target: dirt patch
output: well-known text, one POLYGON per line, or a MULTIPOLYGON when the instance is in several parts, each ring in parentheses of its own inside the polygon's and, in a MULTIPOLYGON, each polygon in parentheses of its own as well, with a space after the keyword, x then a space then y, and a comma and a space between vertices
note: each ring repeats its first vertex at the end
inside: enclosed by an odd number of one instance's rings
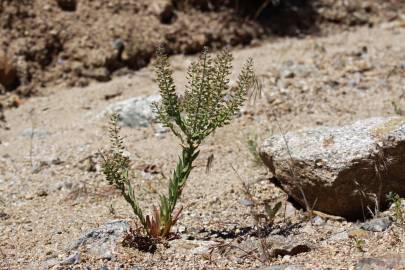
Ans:
POLYGON ((168 54, 192 54, 200 51, 204 45, 215 49, 225 46, 249 45, 252 41, 271 35, 300 35, 308 33, 322 33, 355 25, 370 24, 394 18, 400 14, 399 1, 352 1, 348 4, 344 1, 319 0, 315 1, 296 1, 292 0, 272 1, 207 1, 203 0, 183 1, 178 0, 138 1, 117 0, 113 1, 102 0, 97 1, 63 0, 8 1, 4 0, 0 2, 0 48, 17 69, 16 79, 9 85, 3 85, 6 92, 14 91, 19 95, 28 96, 34 93, 41 93, 42 88, 64 83, 69 86, 86 86, 92 81, 107 81, 116 75, 123 75, 148 65, 157 43, 166 42, 168 54))

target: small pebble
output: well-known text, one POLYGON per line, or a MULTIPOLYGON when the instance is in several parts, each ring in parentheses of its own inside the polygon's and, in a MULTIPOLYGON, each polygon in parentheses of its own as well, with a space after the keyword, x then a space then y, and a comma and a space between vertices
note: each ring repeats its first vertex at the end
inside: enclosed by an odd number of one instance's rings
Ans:
POLYGON ((244 206, 248 206, 246 207, 251 206, 252 206, 255 204, 251 201, 246 199, 242 199, 239 201, 241 205, 242 204, 244 206))
POLYGON ((80 252, 76 252, 74 253, 68 257, 63 261, 62 260, 61 265, 69 265, 76 264, 80 262, 80 252))
POLYGON ((365 230, 375 232, 381 232, 386 230, 391 226, 392 222, 392 221, 389 217, 385 217, 383 218, 379 218, 373 219, 362 224, 360 227, 365 230))
POLYGON ((317 216, 313 218, 312 221, 314 225, 319 226, 324 225, 325 223, 325 222, 321 217, 317 216))

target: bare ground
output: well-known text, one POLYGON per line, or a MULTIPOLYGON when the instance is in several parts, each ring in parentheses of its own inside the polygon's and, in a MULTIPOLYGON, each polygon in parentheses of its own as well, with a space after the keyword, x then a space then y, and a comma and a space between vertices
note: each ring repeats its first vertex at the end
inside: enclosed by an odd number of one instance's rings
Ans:
MULTIPOLYGON (((355 29, 326 37, 287 38, 274 42, 265 42, 257 47, 233 50, 236 71, 248 57, 253 57, 257 73, 263 86, 262 97, 253 104, 247 105, 242 116, 207 140, 204 145, 181 202, 186 208, 177 226, 185 228, 184 237, 193 235, 196 239, 206 237, 200 229, 236 232, 254 225, 248 209, 239 202, 244 198, 240 181, 230 166, 234 166, 244 180, 252 184, 253 193, 259 199, 285 200, 285 194, 269 182, 266 170, 253 165, 246 146, 246 137, 249 132, 256 132, 262 139, 274 132, 280 132, 277 121, 284 131, 321 125, 334 125, 372 116, 394 115, 392 101, 405 108, 404 94, 405 26, 403 19, 397 19, 391 22, 355 29), (215 157, 212 169, 208 175, 205 170, 206 159, 213 153, 215 157)), ((65 249, 85 231, 114 219, 132 219, 131 209, 116 192, 108 188, 99 170, 92 172, 87 157, 98 162, 97 151, 107 148, 106 120, 97 119, 96 115, 110 103, 130 97, 157 93, 152 67, 148 67, 104 84, 94 83, 84 88, 48 88, 43 91, 43 96, 30 98, 19 107, 5 111, 8 130, 0 129, 0 197, 4 203, 0 218, 0 269, 46 269, 43 263, 52 258, 64 258, 65 249), (116 98, 106 100, 104 96, 120 93, 116 98), (36 130, 32 137, 29 131, 30 127, 36 130)), ((362 252, 357 248, 353 239, 326 241, 333 235, 356 226, 353 222, 328 220, 323 226, 314 225, 301 211, 284 221, 282 213, 276 220, 275 226, 282 228, 313 245, 312 250, 292 257, 274 258, 270 264, 303 263, 306 269, 353 269, 359 258, 405 252, 405 227, 395 222, 386 232, 367 234, 362 252)), ((160 246, 154 255, 119 246, 113 261, 102 261, 84 254, 80 264, 70 268, 59 266, 52 269, 83 269, 87 266, 107 267, 139 265, 149 269, 252 269, 263 265, 254 255, 247 255, 235 248, 224 254, 215 248, 211 260, 204 254, 192 253, 193 249, 202 243, 183 239, 169 242, 170 248, 160 246)), ((157 196, 153 191, 165 189, 167 179, 159 175, 149 179, 144 178, 139 168, 146 164, 155 164, 164 175, 169 175, 177 159, 179 142, 169 133, 162 138, 155 136, 154 128, 123 129, 138 176, 135 181, 144 206, 153 204, 157 196)), ((178 86, 185 85, 184 71, 192 57, 176 56, 171 58, 178 86)), ((240 237, 234 244, 247 250, 257 249, 257 239, 253 236, 240 237)), ((233 241, 210 235, 212 241, 233 241)))
MULTIPOLYGON (((267 1, 267 6, 255 17, 260 5, 266 1, 242 1, 224 0, 218 1, 196 0, 189 1, 179 0, 130 1, 126 0, 108 0, 90 1, 68 0, 53 0, 18 1, 0 0, 0 71, 2 51, 18 73, 5 85, 0 76, 0 94, 9 93, 16 93, 21 96, 28 96, 41 93, 45 88, 63 84, 69 87, 78 86, 86 86, 92 81, 109 81, 113 77, 131 73, 148 65, 157 45, 164 42, 170 54, 192 54, 200 51, 205 46, 216 48, 245 45, 255 43, 264 37, 275 36, 298 36, 310 33, 319 34, 360 25, 370 25, 397 18, 401 7, 399 0, 383 1, 340 1, 328 0, 304 1, 285 0, 279 1, 267 1), (62 5, 57 3, 78 3, 75 5, 62 5)), ((0 102, 8 106, 10 102, 3 102, 4 98, 0 96, 0 102)))

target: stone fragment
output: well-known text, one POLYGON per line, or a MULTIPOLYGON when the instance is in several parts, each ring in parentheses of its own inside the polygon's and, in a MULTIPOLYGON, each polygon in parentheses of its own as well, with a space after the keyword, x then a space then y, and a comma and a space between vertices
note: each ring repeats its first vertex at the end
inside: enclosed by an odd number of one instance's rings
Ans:
POLYGON ((210 241, 198 240, 193 240, 177 239, 170 242, 170 249, 171 249, 177 253, 189 253, 195 255, 205 255, 210 253, 211 249, 217 245, 218 245, 218 242, 209 240, 210 241))
POLYGON ((260 154, 264 162, 275 176, 279 185, 296 201, 304 207, 308 205, 319 211, 348 218, 362 218, 368 207, 374 210, 376 197, 382 207, 386 202, 386 194, 391 191, 397 193, 401 196, 405 195, 405 139, 405 117, 378 117, 358 121, 349 125, 338 127, 323 127, 273 136, 264 142, 260 150, 260 154), (367 197, 363 194, 374 194, 367 197))
POLYGON ((259 269, 262 270, 298 270, 305 269, 305 266, 302 264, 284 264, 280 265, 276 265, 270 266, 263 268, 259 269))
POLYGON ((345 240, 349 239, 349 235, 348 232, 344 231, 342 232, 340 232, 333 235, 327 240, 331 242, 336 242, 345 240))
POLYGON ((28 139, 34 138, 41 138, 41 139, 45 137, 50 134, 47 131, 33 128, 26 128, 20 133, 20 137, 28 139))
POLYGON ((145 268, 140 265, 135 265, 131 266, 130 270, 144 270, 145 268))
POLYGON ((169 132, 170 130, 170 129, 161 124, 159 124, 154 127, 155 135, 156 137, 160 138, 164 138, 165 134, 169 132))
POLYGON ((294 256, 301 253, 308 252, 311 250, 311 247, 305 243, 297 239, 292 238, 287 238, 280 236, 270 236, 268 239, 272 246, 271 253, 272 257, 285 256, 294 256))
POLYGON ((287 218, 297 217, 299 213, 299 209, 298 211, 291 203, 287 201, 286 204, 285 209, 283 206, 281 210, 282 211, 285 213, 281 214, 287 218))
POLYGON ((254 204, 255 203, 250 200, 244 199, 240 199, 239 201, 241 205, 249 207, 249 206, 253 206, 254 204))
POLYGON ((41 263, 41 264, 43 268, 41 269, 50 269, 55 266, 61 263, 58 259, 54 258, 51 258, 41 263))
POLYGON ((381 218, 377 218, 370 220, 366 222, 361 225, 361 228, 368 231, 376 232, 380 232, 384 231, 390 227, 392 223, 392 220, 388 217, 385 217, 381 218))
POLYGON ((102 259, 112 259, 114 251, 118 241, 122 238, 124 234, 130 227, 127 221, 117 220, 105 224, 96 229, 92 229, 79 239, 74 242, 69 250, 76 250, 80 247, 85 247, 88 253, 97 258, 102 259))
POLYGON ((300 229, 300 233, 309 234, 307 235, 312 235, 316 233, 317 232, 314 227, 311 223, 307 223, 306 225, 301 228, 300 229))
POLYGON ((401 269, 405 269, 405 255, 403 254, 389 254, 384 256, 375 258, 363 258, 359 260, 357 264, 355 269, 358 270, 382 270, 401 269))
POLYGON ((68 257, 59 264, 63 265, 71 265, 76 264, 80 262, 80 252, 78 251, 76 252, 75 252, 68 257))
POLYGON ((105 109, 98 117, 100 118, 105 117, 113 113, 118 113, 119 117, 119 121, 126 126, 135 128, 140 127, 148 127, 151 121, 155 120, 155 115, 153 111, 152 106, 153 102, 157 102, 161 99, 159 95, 152 95, 154 96, 141 97, 137 97, 129 99, 112 104, 105 109))
POLYGON ((86 70, 81 71, 81 75, 87 78, 95 79, 96 80, 102 82, 106 82, 111 80, 111 75, 107 68, 106 68, 100 67, 102 68, 94 68, 86 70))
POLYGON ((312 219, 313 224, 317 226, 321 226, 325 224, 325 222, 321 217, 317 216, 312 219))

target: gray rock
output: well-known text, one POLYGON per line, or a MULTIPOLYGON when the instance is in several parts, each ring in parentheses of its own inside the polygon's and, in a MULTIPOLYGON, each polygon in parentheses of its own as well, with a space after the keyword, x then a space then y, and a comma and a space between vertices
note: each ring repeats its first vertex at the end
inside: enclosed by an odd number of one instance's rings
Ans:
POLYGON ((61 181, 57 182, 52 185, 51 186, 51 191, 68 191, 72 189, 73 185, 73 183, 69 181, 65 180, 67 181, 61 181))
POLYGON ((317 226, 321 226, 325 224, 325 222, 321 217, 317 216, 312 219, 313 224, 317 226))
POLYGON ((296 270, 303 269, 306 267, 302 264, 283 264, 281 265, 275 265, 263 268, 260 269, 262 270, 296 270))
POLYGON ((314 65, 305 64, 301 64, 290 62, 285 62, 281 67, 280 76, 283 78, 291 78, 298 77, 305 78, 311 75, 311 73, 318 73, 318 68, 314 65))
POLYGON ((76 264, 80 262, 80 252, 78 251, 76 252, 75 252, 68 257, 59 264, 63 265, 71 265, 76 264))
POLYGON ((177 239, 170 242, 170 249, 175 252, 180 254, 181 253, 185 253, 196 255, 202 255, 209 254, 210 251, 212 247, 218 245, 218 242, 213 241, 195 240, 177 239))
POLYGON ((120 122, 126 126, 135 128, 140 127, 148 127, 151 121, 155 120, 155 115, 152 108, 152 103, 160 100, 160 95, 152 95, 154 96, 142 97, 137 97, 129 99, 112 104, 106 108, 103 112, 98 115, 99 118, 103 118, 113 113, 118 113, 120 122))
POLYGON ((386 199, 384 195, 390 191, 405 196, 405 165, 405 118, 399 117, 392 117, 388 118, 373 118, 360 121, 341 127, 324 127, 296 132, 290 132, 284 135, 276 135, 265 141, 260 150, 260 154, 264 162, 275 176, 283 189, 293 198, 303 206, 307 206, 305 201, 316 210, 334 215, 342 216, 350 218, 359 218, 363 217, 363 211, 367 211, 367 206, 374 210, 375 196, 383 204, 386 199), (373 196, 364 197, 364 193, 377 195, 373 196))
POLYGON ((106 82, 110 80, 111 80, 111 75, 107 68, 95 68, 93 69, 86 69, 81 72, 81 75, 88 78, 94 79, 101 82, 106 82))
POLYGON ((306 225, 299 229, 300 233, 309 234, 307 235, 312 235, 317 233, 317 230, 315 230, 314 225, 313 227, 311 223, 307 223, 306 225))
POLYGON ((198 255, 208 254, 213 246, 217 245, 217 242, 213 241, 193 241, 194 244, 199 246, 194 248, 190 251, 192 255, 193 254, 198 255))
POLYGON ((301 64, 297 64, 294 68, 294 73, 298 76, 302 78, 305 78, 311 75, 311 73, 319 73, 317 68, 315 65, 301 64))
POLYGON ((112 259, 114 250, 118 241, 122 238, 124 234, 130 227, 127 221, 117 220, 105 224, 95 229, 90 230, 83 236, 79 239, 74 242, 70 248, 70 250, 76 250, 80 247, 84 246, 88 250, 89 254, 101 259, 112 259))
POLYGON ((348 232, 344 231, 342 232, 340 232, 332 235, 327 241, 330 242, 336 242, 345 240, 349 239, 349 235, 348 232))
POLYGON ((166 127, 161 124, 159 124, 154 127, 155 132, 155 136, 159 138, 164 138, 166 133, 167 133, 171 130, 170 129, 166 127))
POLYGON ((183 225, 179 225, 177 229, 178 232, 181 233, 185 233, 187 231, 187 227, 186 227, 183 225))
POLYGON ((362 79, 362 75, 358 72, 354 74, 352 78, 348 81, 348 87, 353 88, 359 85, 362 79))
POLYGON ((382 218, 376 218, 366 222, 361 225, 361 228, 368 231, 379 232, 385 231, 387 229, 391 226, 392 222, 392 220, 388 217, 384 217, 382 218))
POLYGON ((28 139, 33 138, 43 138, 47 136, 48 134, 49 133, 43 130, 30 128, 26 128, 21 132, 20 137, 28 139))
POLYGON ((268 239, 269 243, 272 245, 271 252, 272 257, 284 256, 288 255, 289 256, 293 256, 301 253, 308 252, 312 249, 311 248, 307 243, 301 241, 301 240, 293 238, 288 238, 281 236, 276 235, 278 236, 269 236, 268 239))
POLYGON ((288 218, 297 217, 297 216, 299 212, 290 202, 286 202, 286 205, 284 209, 282 209, 282 211, 284 210, 285 212, 284 214, 286 218, 288 218))
POLYGON ((144 270, 145 268, 139 265, 134 265, 129 269, 132 270, 144 270))
POLYGON ((405 255, 397 254, 390 254, 381 257, 375 258, 364 258, 360 260, 359 261, 356 266, 356 270, 383 270, 400 269, 404 269, 405 267, 405 255))
POLYGON ((43 269, 47 269, 52 267, 61 263, 58 259, 55 258, 51 258, 45 261, 41 264, 43 268, 43 269))
POLYGON ((294 72, 288 69, 284 69, 283 71, 282 69, 281 76, 284 78, 293 78, 295 76, 294 72))
POLYGON ((33 162, 32 171, 34 173, 39 173, 42 169, 47 168, 53 165, 59 165, 65 163, 58 157, 47 156, 42 160, 35 161, 33 162))
POLYGON ((247 206, 247 207, 255 205, 253 204, 255 203, 250 200, 246 199, 241 199, 239 200, 240 204, 244 205, 242 206, 247 206))

